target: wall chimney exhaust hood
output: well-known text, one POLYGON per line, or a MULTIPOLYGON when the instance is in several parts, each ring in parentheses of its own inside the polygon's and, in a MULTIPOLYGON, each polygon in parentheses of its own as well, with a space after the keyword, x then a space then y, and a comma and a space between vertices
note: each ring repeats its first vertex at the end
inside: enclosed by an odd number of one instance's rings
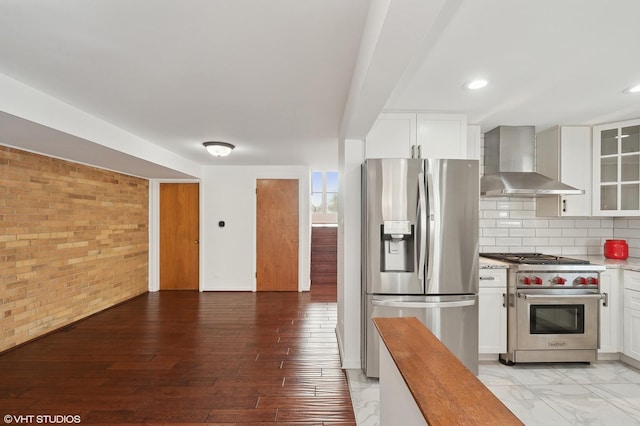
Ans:
POLYGON ((481 180, 481 195, 488 196, 507 196, 534 197, 558 195, 579 195, 585 192, 540 174, 534 171, 535 147, 535 126, 500 126, 484 134, 484 157, 485 173, 481 180))

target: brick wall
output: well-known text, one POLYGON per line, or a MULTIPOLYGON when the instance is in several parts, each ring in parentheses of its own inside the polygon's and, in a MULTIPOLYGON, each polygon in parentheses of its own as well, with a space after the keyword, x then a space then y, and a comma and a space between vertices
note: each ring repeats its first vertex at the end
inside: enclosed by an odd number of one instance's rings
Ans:
POLYGON ((148 181, 133 177, 0 146, 0 352, 145 292, 148 290, 148 181))

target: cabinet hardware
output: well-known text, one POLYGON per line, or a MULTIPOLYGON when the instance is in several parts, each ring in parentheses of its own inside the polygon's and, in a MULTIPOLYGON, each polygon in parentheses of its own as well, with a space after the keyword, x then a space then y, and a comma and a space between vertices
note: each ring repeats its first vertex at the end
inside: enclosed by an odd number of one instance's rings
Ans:
POLYGON ((603 299, 602 297, 603 302, 602 305, 603 307, 607 307, 608 305, 608 293, 604 292, 602 293, 603 299))
POLYGON ((506 293, 502 293, 503 301, 503 302, 502 306, 506 308, 506 293))
POLYGON ((567 211, 567 208, 566 199, 563 199, 562 202, 562 211, 565 212, 567 211))
POLYGON ((497 279, 493 276, 480 276, 479 280, 494 280, 497 279))

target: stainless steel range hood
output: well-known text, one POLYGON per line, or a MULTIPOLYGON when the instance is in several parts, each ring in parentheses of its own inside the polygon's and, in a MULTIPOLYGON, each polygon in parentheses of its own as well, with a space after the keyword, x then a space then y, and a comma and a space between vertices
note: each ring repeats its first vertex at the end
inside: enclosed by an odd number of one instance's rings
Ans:
POLYGON ((531 197, 558 195, 577 195, 584 194, 584 190, 575 188, 540 174, 534 171, 535 147, 535 126, 500 126, 484 134, 484 157, 485 173, 481 180, 481 195, 488 196, 508 196, 531 197))

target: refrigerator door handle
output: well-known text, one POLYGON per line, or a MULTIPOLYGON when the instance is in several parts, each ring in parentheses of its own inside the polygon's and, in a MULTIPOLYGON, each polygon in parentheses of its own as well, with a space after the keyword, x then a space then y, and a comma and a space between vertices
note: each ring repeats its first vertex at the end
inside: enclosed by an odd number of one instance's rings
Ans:
POLYGON ((423 173, 418 174, 418 202, 416 220, 417 218, 418 229, 416 243, 418 255, 417 257, 418 261, 417 267, 419 280, 422 282, 423 288, 423 292, 426 287, 424 282, 425 278, 424 274, 425 268, 426 249, 427 237, 426 198, 425 183, 424 181, 425 177, 423 173))
POLYGON ((472 306, 477 302, 474 300, 466 300, 446 302, 412 302, 392 300, 372 300, 372 305, 374 306, 394 308, 452 308, 459 307, 472 306))
POLYGON ((432 174, 433 170, 426 174, 426 180, 427 190, 425 198, 427 205, 428 211, 424 213, 428 214, 429 228, 427 237, 428 239, 428 257, 426 267, 426 281, 425 290, 428 294, 428 287, 433 275, 435 265, 434 262, 434 241, 436 229, 436 220, 433 203, 435 198, 433 180, 432 174))

